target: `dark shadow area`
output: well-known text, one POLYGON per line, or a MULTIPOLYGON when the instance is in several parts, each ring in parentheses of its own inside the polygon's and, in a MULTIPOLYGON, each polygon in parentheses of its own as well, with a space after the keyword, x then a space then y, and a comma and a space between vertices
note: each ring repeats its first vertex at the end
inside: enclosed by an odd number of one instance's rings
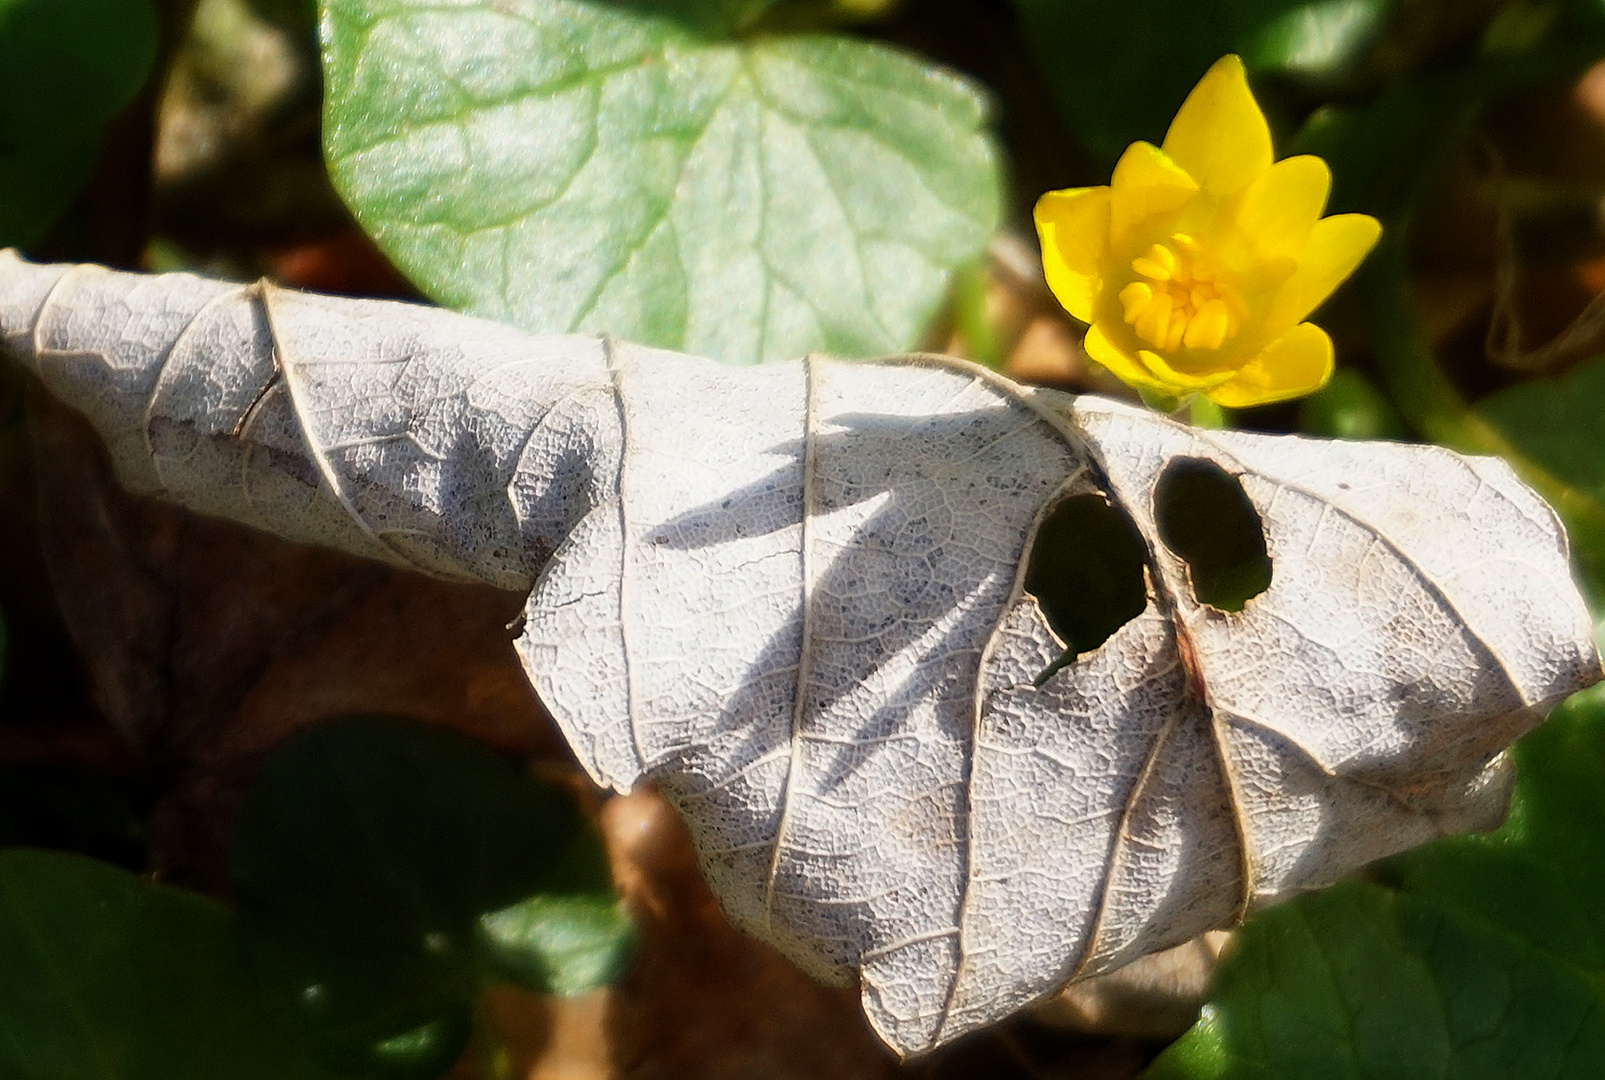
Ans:
POLYGON ((567 792, 532 775, 527 767, 457 733, 403 718, 366 716, 333 718, 284 740, 267 759, 236 820, 229 864, 250 957, 266 988, 323 1064, 352 1076, 441 1076, 462 1056, 474 1031, 473 1004, 487 984, 506 981, 536 993, 572 994, 610 981, 628 960, 633 936, 627 920, 618 913, 600 838, 567 792))
POLYGON ((1188 564, 1194 593, 1199 602, 1227 612, 1241 612, 1247 601, 1268 589, 1272 579, 1272 567, 1267 551, 1261 519, 1237 479, 1211 460, 1184 456, 1171 462, 1160 476, 1154 494, 1155 516, 1162 541, 1188 564))
POLYGON ((1043 521, 1031 552, 1024 589, 1037 600, 1051 628, 1066 645, 1065 653, 1035 680, 1038 686, 1080 655, 1094 650, 1146 608, 1145 545, 1133 521, 1125 511, 1112 505, 1103 495, 1088 493, 1065 498, 1043 521))

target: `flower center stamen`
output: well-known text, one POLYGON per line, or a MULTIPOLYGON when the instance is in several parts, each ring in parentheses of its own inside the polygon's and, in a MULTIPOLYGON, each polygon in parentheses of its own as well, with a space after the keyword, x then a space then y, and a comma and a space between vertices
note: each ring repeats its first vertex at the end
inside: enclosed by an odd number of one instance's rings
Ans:
POLYGON ((1164 243, 1156 243, 1130 264, 1139 278, 1124 287, 1119 294, 1124 321, 1132 326, 1139 339, 1155 349, 1172 352, 1185 345, 1188 349, 1217 350, 1236 331, 1246 315, 1246 308, 1236 290, 1213 273, 1196 239, 1177 232, 1164 243))

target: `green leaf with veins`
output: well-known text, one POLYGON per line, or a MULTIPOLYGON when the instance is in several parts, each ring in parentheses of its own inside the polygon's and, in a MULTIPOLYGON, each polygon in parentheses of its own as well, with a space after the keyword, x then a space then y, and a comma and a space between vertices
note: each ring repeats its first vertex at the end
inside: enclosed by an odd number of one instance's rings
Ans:
POLYGON ((1530 1077, 1593 1078, 1605 1074, 1605 871, 1605 689, 1597 687, 1573 696, 1541 727, 1518 745, 1519 782, 1512 814, 1496 833, 1445 839, 1383 865, 1382 884, 1351 882, 1280 905, 1247 923, 1216 977, 1203 1019, 1144 1074, 1146 1080, 1281 1080, 1389 1080, 1525 1080, 1530 1077))
POLYGON ((983 96, 966 81, 887 47, 825 35, 728 37, 731 25, 757 8, 702 0, 635 6, 591 0, 484 0, 448 6, 422 0, 323 0, 323 43, 327 90, 325 149, 336 183, 365 228, 426 293, 444 304, 539 331, 594 331, 736 363, 796 357, 815 350, 860 357, 914 345, 944 295, 952 270, 981 251, 998 218, 1000 179, 983 96))

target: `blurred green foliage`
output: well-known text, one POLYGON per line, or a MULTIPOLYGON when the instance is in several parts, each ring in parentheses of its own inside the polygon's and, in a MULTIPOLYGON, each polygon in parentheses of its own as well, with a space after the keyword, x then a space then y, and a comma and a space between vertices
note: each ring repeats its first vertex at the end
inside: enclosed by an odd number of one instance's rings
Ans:
POLYGON ((1605 356, 1582 363, 1559 376, 1530 378, 1477 401, 1476 409, 1490 424, 1502 431, 1519 450, 1599 506, 1605 506, 1605 356))
POLYGON ((186 891, 143 883, 130 872, 85 857, 8 845, 45 842, 115 856, 137 851, 135 818, 104 787, 60 771, 0 769, 0 1030, 0 1075, 68 1080, 200 1080, 345 1076, 429 1078, 451 1069, 469 1041, 480 991, 498 981, 558 995, 587 991, 614 979, 630 956, 633 932, 612 891, 599 839, 567 795, 532 778, 523 768, 453 733, 390 720, 328 723, 287 742, 268 760, 239 817, 232 863, 239 910, 186 891))
POLYGON ((0 1075, 65 1080, 304 1080, 328 1076, 310 1061, 280 1014, 267 1006, 243 957, 236 916, 222 904, 195 894, 142 882, 129 872, 74 855, 12 847, 0 853, 0 1075))
POLYGON ((1170 0, 1017 0, 1028 46, 1061 111, 1095 157, 1109 164, 1134 140, 1159 142, 1182 100, 1212 63, 1228 52, 1242 55, 1252 73, 1290 75, 1315 80, 1340 78, 1372 45, 1393 5, 1393 0, 1222 0, 1199 2, 1170 0))
POLYGON ((525 769, 451 732, 391 719, 355 719, 325 723, 286 741, 264 768, 235 824, 231 874, 258 965, 319 1054, 343 1071, 384 1076, 437 1076, 460 1056, 470 1035, 475 999, 488 982, 506 980, 540 992, 578 993, 611 981, 630 954, 632 932, 613 895, 601 841, 566 795, 534 779, 525 769))
POLYGON ((1404 422, 1385 394, 1364 374, 1353 368, 1339 368, 1325 388, 1299 402, 1299 429, 1311 434, 1350 439, 1390 439, 1403 437, 1404 422))
POLYGON ((0 0, 0 248, 33 242, 71 202, 95 165, 103 128, 125 107, 144 83, 156 51, 156 16, 147 0, 0 0))

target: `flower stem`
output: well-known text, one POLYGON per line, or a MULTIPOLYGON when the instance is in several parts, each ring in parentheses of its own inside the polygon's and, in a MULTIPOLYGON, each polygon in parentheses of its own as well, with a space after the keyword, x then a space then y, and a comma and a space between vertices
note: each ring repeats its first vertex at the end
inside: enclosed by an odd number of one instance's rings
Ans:
POLYGON ((1146 407, 1156 412, 1170 416, 1175 417, 1187 407, 1187 402, 1179 397, 1139 386, 1137 390, 1140 399, 1146 407))
POLYGON ((1193 396, 1188 406, 1189 418, 1193 426, 1208 429, 1224 429, 1231 426, 1230 416, 1224 407, 1201 395, 1193 396))
POLYGON ((969 358, 993 370, 1000 370, 1005 359, 1004 349, 990 315, 987 303, 988 269, 986 262, 982 260, 965 264, 956 272, 952 288, 953 318, 955 328, 964 345, 969 358))

